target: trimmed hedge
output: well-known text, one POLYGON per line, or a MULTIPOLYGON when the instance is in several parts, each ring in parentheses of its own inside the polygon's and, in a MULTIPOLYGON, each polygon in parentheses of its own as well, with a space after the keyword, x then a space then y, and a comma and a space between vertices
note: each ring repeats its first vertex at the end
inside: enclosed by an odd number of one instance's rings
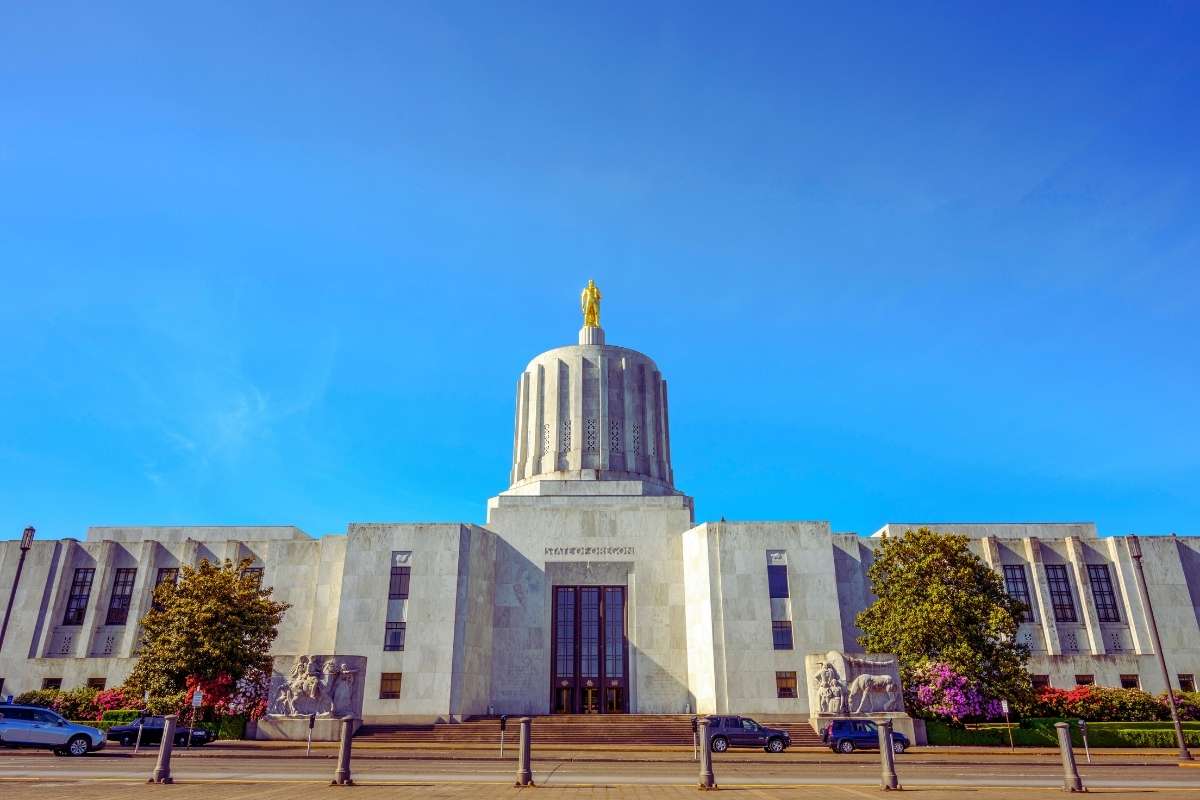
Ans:
POLYGON ((102 713, 101 721, 117 724, 122 724, 131 722, 138 718, 142 713, 136 709, 116 709, 105 711, 102 713))
MULTIPOLYGON (((1169 722, 1088 722, 1088 743, 1090 747, 1157 747, 1168 748, 1176 746, 1173 728, 1169 722)), ((981 725, 968 728, 956 727, 940 721, 926 721, 926 727, 929 745, 943 745, 1008 746, 1008 735, 1003 725, 981 725)), ((1026 720, 1012 727, 1013 744, 1019 746, 1057 747, 1057 734, 1053 724, 1060 721, 1069 721, 1073 745, 1082 747, 1083 742, 1075 719, 1065 720, 1051 718, 1026 720)), ((1200 723, 1183 722, 1185 740, 1189 745, 1200 746, 1200 723)))

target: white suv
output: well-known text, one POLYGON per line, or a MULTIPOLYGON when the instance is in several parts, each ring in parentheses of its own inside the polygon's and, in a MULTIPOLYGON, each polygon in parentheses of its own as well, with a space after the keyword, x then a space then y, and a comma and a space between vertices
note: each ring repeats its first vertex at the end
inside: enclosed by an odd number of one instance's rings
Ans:
POLYGON ((105 746, 105 736, 99 729, 70 722, 52 710, 40 707, 5 704, 0 704, 0 745, 11 747, 26 747, 50 749, 59 755, 82 756, 105 746))

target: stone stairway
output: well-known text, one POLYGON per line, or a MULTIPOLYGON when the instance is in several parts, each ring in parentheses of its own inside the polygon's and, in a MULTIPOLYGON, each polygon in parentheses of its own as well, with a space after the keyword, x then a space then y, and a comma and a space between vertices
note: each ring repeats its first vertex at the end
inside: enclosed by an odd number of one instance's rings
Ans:
MULTIPOLYGON (((532 740, 534 744, 635 746, 692 746, 691 715, 612 714, 608 715, 545 715, 532 717, 532 740)), ((461 723, 438 723, 422 725, 365 725, 356 733, 356 738, 374 743, 397 744, 445 743, 450 744, 484 743, 493 744, 499 741, 499 722, 497 717, 472 717, 461 723)), ((806 719, 794 721, 763 721, 764 725, 788 730, 794 746, 820 745, 820 739, 806 719)), ((505 740, 515 746, 519 733, 518 716, 510 716, 505 740)))

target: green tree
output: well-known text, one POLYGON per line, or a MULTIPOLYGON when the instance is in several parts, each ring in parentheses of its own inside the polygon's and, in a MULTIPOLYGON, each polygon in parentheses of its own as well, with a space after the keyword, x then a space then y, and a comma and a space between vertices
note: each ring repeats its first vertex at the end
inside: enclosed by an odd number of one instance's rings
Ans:
POLYGON ((155 589, 153 607, 141 620, 141 638, 138 659, 125 685, 137 691, 149 690, 154 694, 168 694, 183 691, 188 675, 211 681, 224 673, 236 680, 256 668, 269 671, 271 663, 270 648, 283 615, 289 605, 271 600, 271 589, 261 587, 258 576, 245 571, 251 562, 247 560, 237 565, 228 560, 218 567, 204 560, 195 568, 183 566, 177 583, 164 582, 155 589))
POLYGON ((1002 578, 970 550, 966 536, 942 534, 923 528, 883 539, 868 573, 876 600, 856 617, 856 624, 862 632, 858 642, 867 652, 896 653, 903 678, 907 683, 915 670, 928 661, 942 661, 972 680, 990 697, 1006 699, 1024 705, 1032 699, 1029 678, 1025 668, 1029 649, 1015 640, 1019 622, 1028 607, 1005 592, 1002 578))

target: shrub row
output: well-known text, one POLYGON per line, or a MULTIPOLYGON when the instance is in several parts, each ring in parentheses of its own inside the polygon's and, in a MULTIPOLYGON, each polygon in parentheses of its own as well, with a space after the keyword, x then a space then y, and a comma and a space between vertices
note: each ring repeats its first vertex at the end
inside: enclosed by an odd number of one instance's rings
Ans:
MULTIPOLYGON (((1170 723, 1162 722, 1131 723, 1127 722, 1096 722, 1088 724, 1088 743, 1090 747, 1175 747, 1176 743, 1173 729, 1170 723)), ((927 741, 932 745, 1009 746, 1008 734, 1003 725, 960 727, 938 721, 926 721, 927 741)), ((1028 719, 1011 727, 1013 744, 1017 746, 1057 747, 1057 737, 1054 724, 1061 721, 1069 721, 1073 744, 1082 747, 1083 741, 1076 720, 1048 719, 1028 719)), ((1200 746, 1200 723, 1186 723, 1184 727, 1185 739, 1189 745, 1200 746)))

